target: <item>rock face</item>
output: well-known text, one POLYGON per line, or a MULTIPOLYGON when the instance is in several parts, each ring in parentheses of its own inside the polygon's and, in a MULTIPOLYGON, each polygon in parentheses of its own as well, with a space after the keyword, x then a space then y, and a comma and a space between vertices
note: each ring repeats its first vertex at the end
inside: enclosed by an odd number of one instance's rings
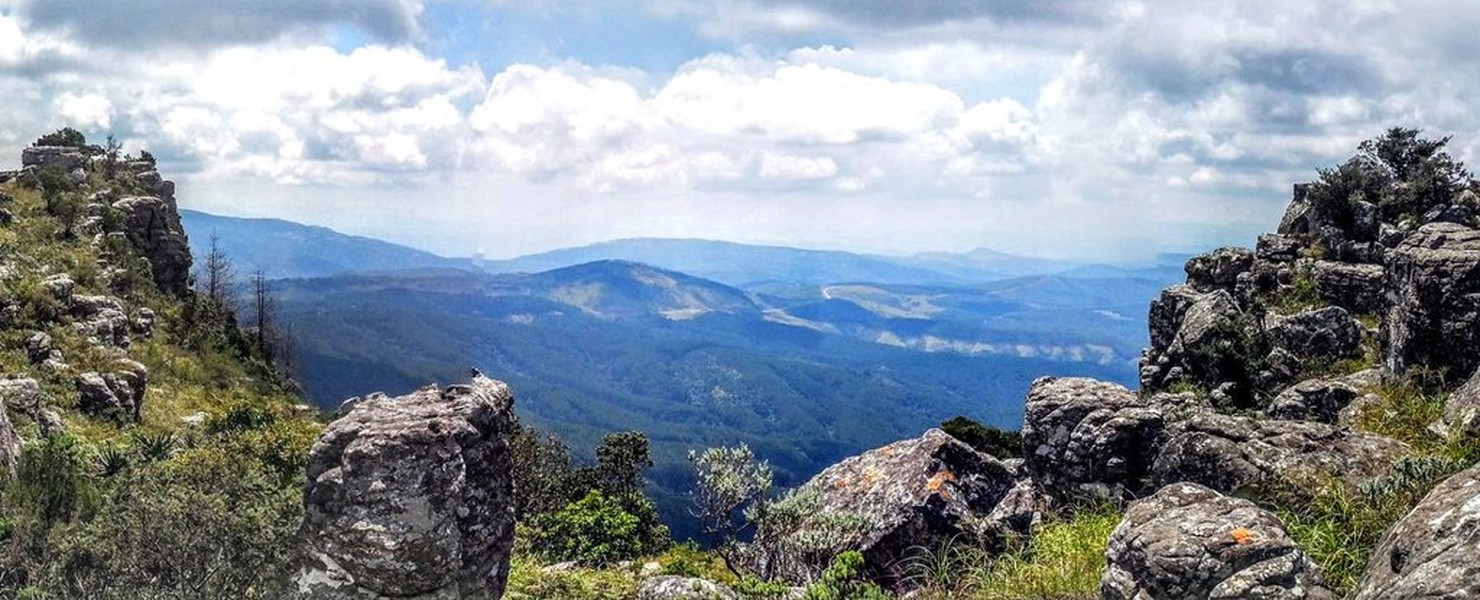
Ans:
POLYGON ((78 376, 77 385, 79 396, 78 406, 85 412, 98 417, 137 422, 140 418, 148 383, 148 372, 145 366, 135 361, 124 359, 118 361, 118 371, 103 374, 88 372, 78 376))
POLYGON ((1119 500, 1143 491, 1147 482, 1148 469, 1164 427, 1163 414, 1120 385, 1082 378, 1042 378, 1034 382, 1028 396, 1022 433, 1026 472, 1049 496, 1061 502, 1089 499, 1119 500))
POLYGON ((1480 439, 1480 369, 1463 385, 1452 393, 1446 401, 1443 419, 1443 424, 1449 432, 1473 438, 1480 439))
POLYGON ((29 167, 37 169, 57 168, 63 171, 70 172, 82 166, 87 160, 81 148, 69 146, 30 146, 22 150, 21 160, 23 168, 29 167))
POLYGON ((1187 274, 1187 284, 1201 292, 1208 292, 1220 289, 1232 291, 1239 275, 1252 269, 1255 258, 1254 253, 1244 248, 1225 247, 1212 252, 1194 257, 1187 262, 1184 269, 1187 274))
POLYGON ((1455 599, 1480 597, 1480 464, 1451 477, 1437 486, 1406 516, 1384 535, 1374 552, 1354 596, 1358 600, 1377 600, 1393 598, 1436 598, 1455 599))
POLYGON ((1363 327, 1344 309, 1333 306, 1303 312, 1292 315, 1269 317, 1267 325, 1267 330, 1272 343, 1298 357, 1305 359, 1327 360, 1352 356, 1360 351, 1363 327))
POLYGON ((1313 422, 1283 421, 1203 413, 1168 427, 1165 442, 1155 460, 1153 469, 1157 483, 1195 482, 1229 494, 1280 481, 1281 477, 1309 473, 1335 476, 1354 483, 1386 474, 1392 463, 1408 450, 1405 445, 1390 439, 1313 422))
POLYGON ((1357 387, 1338 379, 1313 379, 1299 383, 1280 393, 1272 402, 1266 412, 1272 418, 1296 421, 1312 421, 1330 424, 1337 423, 1341 412, 1361 395, 1357 387))
POLYGON ((1453 223, 1434 223, 1422 227, 1389 253, 1386 289, 1392 300, 1384 319, 1384 364, 1392 372, 1401 375, 1417 365, 1436 369, 1451 381, 1459 381, 1470 376, 1480 364, 1480 353, 1457 350, 1480 348, 1480 231, 1453 223))
POLYGON ((415 598, 458 599, 500 598, 507 579, 514 524, 509 438, 513 425, 513 395, 505 384, 475 374, 471 383, 441 390, 431 387, 400 397, 378 397, 363 401, 324 430, 310 454, 302 529, 303 565, 293 582, 299 599, 415 598))
POLYGON ((156 197, 131 197, 114 202, 113 207, 123 211, 127 216, 126 231, 131 242, 142 251, 150 264, 156 286, 165 293, 180 297, 188 293, 192 259, 179 215, 170 201, 156 197))
POLYGON ((0 478, 9 479, 15 472, 22 448, 21 440, 9 418, 8 411, 2 402, 0 405, 0 478))
POLYGON ((1131 504, 1109 540, 1107 568, 1101 578, 1101 598, 1105 600, 1171 600, 1255 598, 1273 600, 1323 600, 1336 598, 1322 583, 1318 569, 1301 548, 1290 538, 1279 518, 1246 500, 1225 496, 1205 487, 1187 482, 1168 485, 1151 496, 1131 504))
POLYGON ((1314 282, 1316 291, 1323 300, 1357 314, 1379 314, 1385 307, 1385 298, 1383 290, 1383 283, 1385 279, 1385 270, 1383 266, 1375 264, 1344 263, 1331 261, 1317 261, 1311 268, 1311 276, 1314 282))
POLYGON ((996 458, 978 451, 938 429, 931 429, 920 437, 890 444, 846 459, 822 471, 804 485, 802 489, 818 492, 822 511, 829 514, 847 513, 861 518, 868 526, 850 539, 843 539, 836 550, 859 550, 864 556, 866 574, 887 582, 898 582, 903 574, 900 562, 914 546, 928 546, 958 534, 976 537, 1000 535, 1006 529, 1025 533, 1034 516, 1014 509, 1004 521, 987 518, 1010 494, 1017 485, 1014 471, 996 458))
POLYGON ((659 576, 645 579, 637 590, 636 596, 637 600, 739 600, 740 596, 731 590, 713 582, 701 579, 677 576, 659 576))

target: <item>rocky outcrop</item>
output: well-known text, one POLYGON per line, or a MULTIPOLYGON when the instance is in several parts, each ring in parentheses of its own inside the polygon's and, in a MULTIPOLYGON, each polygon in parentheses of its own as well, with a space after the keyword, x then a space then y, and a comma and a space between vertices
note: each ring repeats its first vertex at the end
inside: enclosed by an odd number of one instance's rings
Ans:
POLYGON ((1480 367, 1480 352, 1456 350, 1480 348, 1480 231, 1452 223, 1436 223, 1423 226, 1390 252, 1387 270, 1386 289, 1392 300, 1386 312, 1383 327, 1385 366, 1393 373, 1402 374, 1421 365, 1436 370, 1450 381, 1462 381, 1480 367))
POLYGON ((112 204, 113 208, 120 210, 126 215, 125 230, 130 241, 141 250, 150 264, 156 286, 163 292, 182 298, 189 290, 189 278, 192 262, 187 240, 179 215, 172 202, 161 197, 128 197, 112 204))
POLYGON ((35 332, 22 343, 28 358, 32 364, 54 372, 60 371, 66 368, 63 355, 55 346, 53 338, 45 332, 35 332))
POLYGON ((1446 401, 1443 415, 1442 426, 1447 432, 1475 439, 1480 439, 1480 368, 1476 373, 1464 384, 1450 394, 1446 401))
POLYGON ((1374 551, 1354 596, 1355 600, 1381 600, 1393 598, 1480 598, 1480 464, 1449 478, 1437 486, 1401 520, 1385 534, 1374 551))
POLYGON ((1022 432, 1026 473, 1050 496, 1060 502, 1103 499, 1120 500, 1142 492, 1148 481, 1148 470, 1164 427, 1163 414, 1150 406, 1138 395, 1117 384, 1081 378, 1041 378, 1033 383, 1028 395, 1022 432))
POLYGON ((1354 483, 1386 474, 1394 461, 1407 451, 1407 446, 1391 439, 1313 422, 1286 421, 1203 413, 1168 426, 1164 443, 1155 459, 1153 468, 1156 483, 1195 482, 1225 493, 1236 493, 1280 483, 1296 484, 1307 475, 1336 477, 1354 483))
MULTIPOLYGON (((1014 470, 996 458, 976 450, 939 429, 929 429, 922 437, 896 442, 844 460, 822 471, 801 487, 802 491, 818 494, 821 513, 851 516, 863 524, 857 531, 844 535, 826 556, 853 549, 863 553, 865 574, 888 583, 900 582, 904 574, 902 561, 914 547, 930 545, 960 535, 989 544, 1011 530, 1025 534, 1037 514, 1022 511, 1024 498, 1011 495, 1018 483, 1014 470), (994 517, 989 516, 1000 507, 1004 509, 994 517), (1006 499, 1011 506, 1001 507, 1006 499)), ((804 579, 817 574, 826 564, 808 565, 814 571, 797 578, 804 579)))
POLYGON ((1312 421, 1330 424, 1337 424, 1340 413, 1362 394, 1356 386, 1340 379, 1310 379, 1297 384, 1280 393, 1265 411, 1270 418, 1298 421, 1312 421))
POLYGON ((741 598, 737 593, 719 584, 702 579, 678 576, 659 576, 646 579, 639 585, 636 595, 636 600, 737 600, 741 598))
POLYGON ((77 387, 79 394, 78 408, 95 417, 136 422, 140 420, 148 383, 148 370, 143 364, 123 358, 117 362, 118 370, 108 373, 85 372, 77 377, 77 387))
POLYGON ((44 169, 55 168, 69 173, 85 165, 88 159, 82 148, 70 146, 29 146, 22 150, 21 158, 22 168, 44 169))
POLYGON ((1239 275, 1248 271, 1253 267, 1255 256, 1253 252, 1243 248, 1225 247, 1203 255, 1195 256, 1186 263, 1184 269, 1187 274, 1187 284, 1199 292, 1209 292, 1220 289, 1233 291, 1239 275))
POLYGON ((1289 535, 1279 518, 1249 501, 1225 496, 1205 487, 1187 482, 1168 485, 1151 496, 1131 504, 1109 540, 1107 566, 1101 580, 1101 598, 1105 600, 1175 600, 1253 598, 1272 600, 1334 600, 1335 596, 1322 584, 1322 578, 1313 562, 1289 535))
POLYGON ((1384 282, 1386 269, 1381 265, 1318 261, 1313 264, 1310 272, 1317 294, 1325 301, 1354 313, 1374 315, 1383 311, 1385 307, 1384 282))
POLYGON ((377 598, 466 599, 500 598, 507 579, 514 526, 510 448, 513 395, 505 384, 475 374, 471 383, 440 390, 432 386, 401 397, 377 397, 365 400, 325 429, 310 454, 303 526, 303 565, 292 583, 297 597, 316 600, 377 598))
POLYGON ((108 296, 74 295, 71 300, 71 314, 74 318, 73 327, 93 344, 126 349, 131 345, 130 333, 132 328, 130 321, 121 302, 116 298, 108 296))
POLYGON ((15 472, 22 448, 21 441, 9 417, 7 407, 0 402, 0 480, 8 480, 15 472))
POLYGON ((1211 388, 1220 383, 1211 368, 1196 356, 1203 348, 1217 344, 1234 345, 1243 334, 1239 325, 1243 313, 1233 296, 1225 289, 1201 294, 1190 286, 1180 285, 1168 289, 1152 304, 1149 317, 1151 345, 1143 355, 1140 368, 1140 380, 1144 390, 1156 392, 1182 380, 1197 383, 1211 388))
POLYGON ((1304 361, 1328 361, 1353 356, 1359 353, 1363 330, 1360 323, 1343 308, 1332 306, 1285 316, 1271 316, 1266 320, 1267 333, 1273 346, 1283 349, 1304 361))

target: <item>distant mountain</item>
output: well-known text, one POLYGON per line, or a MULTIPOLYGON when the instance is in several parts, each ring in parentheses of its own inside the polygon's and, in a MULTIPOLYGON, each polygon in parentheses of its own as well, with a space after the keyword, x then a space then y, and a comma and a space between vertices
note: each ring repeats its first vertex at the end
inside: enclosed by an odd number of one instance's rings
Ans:
POLYGON ((902 264, 890 258, 836 251, 825 251, 691 239, 640 238, 611 241, 531 255, 507 260, 485 262, 484 267, 491 272, 539 272, 602 260, 619 260, 644 263, 741 287, 772 281, 815 284, 848 282, 915 283, 960 283, 962 279, 949 274, 902 264))
POLYGON ((319 277, 355 272, 387 271, 421 268, 444 268, 475 269, 470 260, 443 257, 419 250, 374 239, 344 234, 322 227, 304 225, 284 220, 228 217, 181 209, 182 222, 189 237, 192 252, 199 262, 207 255, 213 234, 218 238, 218 244, 244 276, 259 267, 268 278, 319 277))
POLYGON ((976 282, 1017 277, 1057 273, 1078 267, 1080 263, 1014 255, 983 248, 964 253, 924 253, 896 259, 899 263, 948 275, 959 281, 976 282))

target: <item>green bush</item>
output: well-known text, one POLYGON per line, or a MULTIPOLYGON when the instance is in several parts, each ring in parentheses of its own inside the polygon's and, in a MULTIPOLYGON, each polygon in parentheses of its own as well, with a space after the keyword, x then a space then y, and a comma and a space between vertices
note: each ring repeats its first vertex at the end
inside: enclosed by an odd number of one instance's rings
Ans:
POLYGON ((557 511, 539 516, 533 528, 532 546, 547 559, 555 562, 572 561, 585 565, 598 566, 636 558, 646 550, 639 539, 639 519, 626 511, 619 500, 607 497, 597 490, 591 490, 585 497, 557 511))
POLYGON ((819 581, 807 587, 804 596, 804 600, 888 600, 889 596, 875 584, 863 577, 862 569, 864 562, 863 556, 858 551, 848 551, 837 555, 823 573, 819 581))
POLYGON ((81 148, 87 146, 86 136, 77 130, 70 127, 64 127, 56 131, 42 136, 33 143, 34 146, 65 146, 81 148))
POLYGON ((1020 432, 1003 430, 987 426, 964 416, 958 416, 941 423, 940 428, 948 434, 976 449, 999 459, 1020 458, 1022 453, 1020 432))

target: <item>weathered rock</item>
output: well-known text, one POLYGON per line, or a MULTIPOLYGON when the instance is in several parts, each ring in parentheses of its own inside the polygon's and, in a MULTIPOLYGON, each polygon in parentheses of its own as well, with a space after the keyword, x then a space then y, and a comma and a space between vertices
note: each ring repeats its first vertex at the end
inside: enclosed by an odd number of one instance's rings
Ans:
POLYGON ((14 428, 4 404, 0 402, 0 479, 8 480, 15 472, 22 448, 21 440, 14 428))
POLYGON ((1305 183, 1298 183, 1293 186, 1292 200, 1282 218, 1276 233, 1287 235, 1315 233, 1319 228, 1319 224, 1314 222, 1315 218, 1314 212, 1310 202, 1306 199, 1311 184, 1305 183))
POLYGON ((72 326, 92 343, 127 349, 131 344, 130 334, 131 324, 120 301, 116 298, 105 296, 77 295, 72 298, 70 313, 77 319, 72 326))
POLYGON ((714 582, 702 579, 678 576, 658 576, 644 580, 637 589, 636 600, 740 600, 740 596, 732 590, 714 582))
POLYGON ((1480 597, 1480 463, 1449 478, 1437 486, 1413 509, 1384 535, 1372 555, 1354 596, 1355 600, 1383 600, 1393 598, 1458 599, 1480 597))
POLYGON ((1254 253, 1244 248, 1225 247, 1212 252, 1193 257, 1186 264, 1184 269, 1187 274, 1187 284, 1200 292, 1209 292, 1220 289, 1232 291, 1239 275, 1250 270, 1253 265, 1255 257, 1254 253))
POLYGON ((1274 346, 1283 348, 1303 360, 1331 360, 1353 356, 1359 353, 1363 330, 1361 324, 1343 308, 1333 306, 1302 312, 1294 315, 1269 317, 1266 322, 1267 331, 1274 346))
POLYGON ((310 454, 301 537, 303 541, 302 566, 293 582, 297 598, 348 599, 403 597, 471 600, 501 597, 507 580, 514 522, 509 440, 513 430, 513 395, 505 384, 475 374, 471 384, 438 389, 432 386, 401 397, 377 397, 360 402, 351 412, 327 426, 310 454))
POLYGON ((110 373, 87 372, 78 376, 79 408, 94 417, 139 421, 147 390, 148 369, 140 363, 127 359, 120 359, 117 364, 118 370, 110 373))
POLYGON ((1382 265, 1374 264, 1342 263, 1331 261, 1317 261, 1311 269, 1311 274, 1317 292, 1323 300, 1357 314, 1379 314, 1385 307, 1385 298, 1383 288, 1385 277, 1385 270, 1382 265))
POLYGON ((1467 382, 1450 394, 1446 401, 1443 417, 1443 425, 1448 432, 1474 438, 1480 438, 1480 370, 1477 371, 1467 382))
POLYGON ((31 146, 23 149, 21 157, 22 168, 31 167, 38 169, 56 168, 66 172, 70 172, 84 165, 87 158, 80 148, 68 146, 31 146))
POLYGON ((1391 299, 1383 322, 1384 362, 1390 372, 1401 375, 1417 365, 1434 369, 1451 381, 1462 381, 1480 367, 1480 352, 1457 350, 1480 348, 1480 231, 1451 223, 1426 224, 1391 251, 1388 263, 1386 289, 1391 299))
POLYGON ((1277 262, 1291 262, 1300 257, 1300 253, 1304 246, 1300 239, 1292 235, 1270 234, 1264 234, 1259 236, 1257 240, 1255 254, 1256 258, 1262 261, 1277 262))
POLYGON ((1278 483, 1301 483, 1295 480, 1309 476, 1333 476, 1353 483, 1387 474, 1393 462, 1407 451, 1407 446, 1391 439, 1314 422, 1286 421, 1203 413, 1169 426, 1153 467, 1156 481, 1162 485, 1184 481, 1198 483, 1226 493, 1237 493, 1278 483))
MULTIPOLYGON (((1018 505, 1002 509, 1007 521, 994 521, 987 516, 999 507, 1018 484, 1013 470, 993 457, 976 450, 939 429, 929 429, 921 437, 900 441, 843 460, 822 471, 802 486, 802 490, 817 493, 822 513, 854 515, 867 525, 853 534, 842 536, 828 556, 846 550, 857 550, 864 556, 866 575, 893 585, 904 577, 902 560, 913 547, 924 546, 959 535, 989 545, 1010 530, 1025 534, 1036 515, 1020 513, 1018 505)), ((800 579, 816 576, 826 564, 804 565, 811 572, 788 575, 800 579)), ((1011 501, 1020 502, 1024 499, 1012 496, 1011 501)))
POLYGON ((153 310, 146 307, 147 308, 140 308, 136 315, 130 322, 130 329, 144 339, 149 339, 153 337, 157 315, 153 310))
POLYGON ((123 211, 127 216, 125 227, 129 240, 142 251, 150 264, 156 286, 163 292, 179 297, 186 295, 189 290, 189 278, 192 262, 187 240, 179 215, 170 202, 157 197, 131 197, 114 202, 113 207, 123 211))
POLYGON ((1164 348, 1171 344, 1180 328, 1188 309, 1205 296, 1188 285, 1175 285, 1162 291, 1159 297, 1151 303, 1148 321, 1152 348, 1164 348))
POLYGON ((1471 207, 1459 205, 1440 205, 1432 208, 1423 215, 1420 220, 1424 223, 1435 223, 1439 222, 1460 224, 1468 226, 1474 223, 1476 216, 1475 210, 1471 207))
POLYGON ((65 304, 71 302, 75 284, 69 274, 62 273, 52 275, 45 278, 42 282, 42 287, 55 299, 65 304))
POLYGON ((1174 483, 1130 505, 1108 542, 1107 567, 1101 578, 1101 598, 1105 600, 1180 600, 1254 598, 1272 600, 1324 600, 1336 598, 1323 584, 1319 570, 1300 546, 1293 541, 1278 517, 1247 500, 1223 495, 1193 483, 1174 483))
POLYGON ((0 401, 3 405, 34 417, 40 409, 41 391, 39 384, 34 378, 5 378, 0 380, 0 401))
POLYGON ((36 332, 26 339, 23 344, 29 360, 34 365, 39 365, 49 360, 62 361, 62 354, 55 348, 53 338, 45 332, 36 332))
POLYGON ((1299 383, 1280 393, 1266 410, 1266 414, 1275 419, 1302 421, 1312 421, 1330 424, 1337 423, 1339 415, 1343 410, 1360 396, 1360 392, 1356 387, 1338 379, 1311 379, 1299 383))
POLYGON ((1136 394, 1117 384, 1082 378, 1041 378, 1033 383, 1028 396, 1022 430, 1025 468, 1030 476, 1049 496, 1061 502, 1089 499, 1120 500, 1143 492, 1148 484, 1148 470, 1164 426, 1163 416, 1136 394))

